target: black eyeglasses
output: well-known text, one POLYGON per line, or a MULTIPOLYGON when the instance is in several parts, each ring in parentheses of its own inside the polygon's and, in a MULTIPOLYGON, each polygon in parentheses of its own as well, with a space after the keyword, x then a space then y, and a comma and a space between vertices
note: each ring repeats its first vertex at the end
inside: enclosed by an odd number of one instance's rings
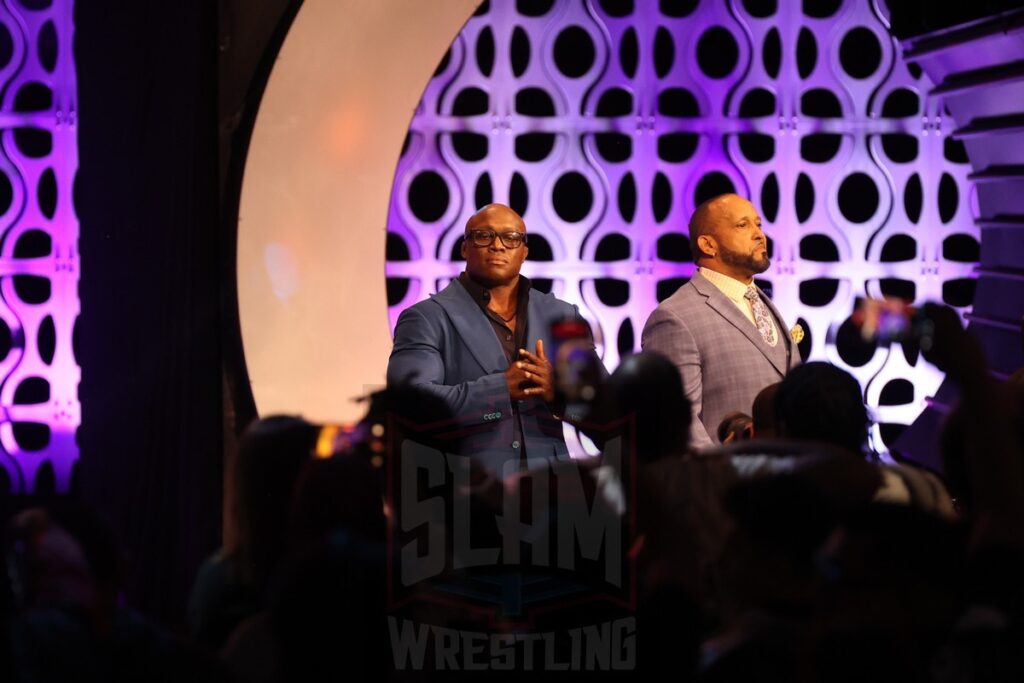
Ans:
POLYGON ((502 244, 509 249, 515 249, 523 245, 526 241, 527 235, 523 233, 515 232, 506 232, 498 233, 492 230, 475 229, 466 234, 465 238, 471 241, 475 246, 482 247, 491 246, 496 238, 500 238, 502 244))

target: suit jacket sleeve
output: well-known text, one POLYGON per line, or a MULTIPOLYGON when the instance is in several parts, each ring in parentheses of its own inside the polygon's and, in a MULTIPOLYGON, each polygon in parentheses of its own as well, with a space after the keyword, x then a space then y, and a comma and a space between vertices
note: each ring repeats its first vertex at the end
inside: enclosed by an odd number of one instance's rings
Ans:
POLYGON ((700 353, 692 334, 681 318, 669 311, 659 307, 652 315, 645 326, 642 336, 642 349, 660 353, 668 358, 679 370, 685 395, 691 404, 691 415, 690 444, 692 448, 698 449, 714 445, 701 420, 703 383, 700 353))
POLYGON ((510 413, 509 395, 504 374, 500 372, 484 375, 474 380, 453 384, 445 384, 446 374, 441 345, 442 334, 437 322, 431 320, 416 308, 408 308, 400 314, 395 330, 394 344, 387 368, 387 381, 390 386, 408 383, 443 400, 454 415, 461 418, 473 417, 473 422, 489 421, 496 408, 506 414, 510 413))

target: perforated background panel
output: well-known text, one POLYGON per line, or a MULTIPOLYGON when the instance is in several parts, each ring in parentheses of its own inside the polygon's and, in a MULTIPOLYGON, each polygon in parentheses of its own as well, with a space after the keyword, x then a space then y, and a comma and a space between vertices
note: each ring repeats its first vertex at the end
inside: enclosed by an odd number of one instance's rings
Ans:
POLYGON ((22 493, 69 489, 78 452, 74 434, 80 422, 78 391, 80 373, 73 347, 74 328, 79 310, 78 223, 73 204, 73 187, 77 166, 76 81, 73 57, 73 0, 17 0, 0 4, 0 209, 0 390, 0 490, 22 493))
POLYGON ((651 310, 694 272, 685 225, 697 202, 726 190, 744 194, 762 210, 773 265, 761 280, 791 325, 799 322, 808 333, 800 348, 805 357, 833 361, 856 375, 877 418, 872 440, 882 451, 920 412, 942 379, 936 370, 899 346, 880 347, 857 344, 849 319, 856 296, 900 296, 916 302, 941 299, 967 313, 973 300, 978 243, 976 198, 962 144, 947 137, 953 126, 920 70, 902 61, 899 46, 889 35, 885 7, 865 0, 807 4, 811 16, 796 2, 647 2, 580 0, 553 2, 498 0, 482 5, 455 41, 422 95, 395 176, 389 212, 386 271, 391 325, 402 309, 440 289, 463 268, 457 252, 463 225, 477 207, 491 201, 507 203, 522 214, 530 231, 530 256, 523 273, 580 308, 593 325, 605 363, 612 370, 622 355, 639 349, 639 333, 651 310))

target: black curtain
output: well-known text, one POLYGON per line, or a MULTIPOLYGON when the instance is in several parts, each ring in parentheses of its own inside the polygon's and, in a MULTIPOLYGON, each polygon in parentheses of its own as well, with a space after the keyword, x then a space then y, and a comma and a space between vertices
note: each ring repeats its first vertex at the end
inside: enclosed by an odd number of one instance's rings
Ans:
POLYGON ((129 603, 168 625, 182 624, 187 593, 200 560, 220 544, 224 428, 222 352, 221 265, 225 244, 219 229, 217 125, 217 5, 207 0, 78 0, 75 7, 80 165, 75 197, 81 224, 81 314, 77 331, 82 373, 80 396, 83 408, 77 488, 81 497, 111 521, 129 557, 127 595, 129 603))

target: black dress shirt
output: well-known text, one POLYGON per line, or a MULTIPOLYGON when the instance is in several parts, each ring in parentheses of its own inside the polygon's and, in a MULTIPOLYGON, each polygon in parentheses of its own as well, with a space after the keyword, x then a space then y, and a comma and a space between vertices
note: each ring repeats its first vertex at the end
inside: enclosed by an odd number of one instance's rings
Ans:
POLYGON ((510 367, 513 362, 519 358, 518 349, 526 348, 529 292, 532 285, 527 277, 520 276, 517 295, 516 318, 516 325, 514 330, 494 311, 488 308, 491 297, 490 293, 486 288, 475 282, 464 272, 459 275, 458 280, 486 315, 501 345, 510 367))
MULTIPOLYGON (((488 308, 491 297, 490 293, 486 288, 472 280, 466 272, 462 272, 457 280, 464 287, 486 316, 503 350, 510 367, 519 357, 519 349, 526 348, 527 335, 528 305, 531 284, 528 278, 520 275, 517 294, 516 323, 514 331, 496 312, 488 308)), ((526 460, 526 447, 521 420, 519 401, 511 401, 513 416, 513 434, 515 443, 520 444, 520 460, 526 460)))

